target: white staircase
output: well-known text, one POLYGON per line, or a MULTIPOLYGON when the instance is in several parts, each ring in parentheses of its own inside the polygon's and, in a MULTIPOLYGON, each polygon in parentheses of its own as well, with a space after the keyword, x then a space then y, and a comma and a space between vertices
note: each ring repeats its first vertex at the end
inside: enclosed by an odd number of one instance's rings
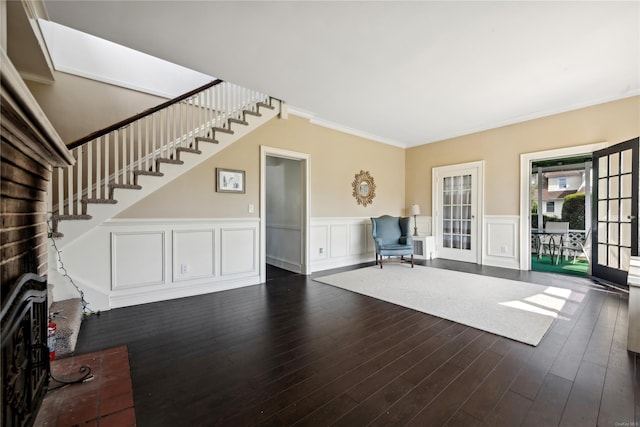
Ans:
POLYGON ((282 107, 282 102, 267 95, 217 80, 198 89, 74 143, 71 150, 76 161, 74 166, 54 170, 50 195, 51 217, 51 237, 57 239, 58 249, 65 246, 211 157, 277 115, 282 107))

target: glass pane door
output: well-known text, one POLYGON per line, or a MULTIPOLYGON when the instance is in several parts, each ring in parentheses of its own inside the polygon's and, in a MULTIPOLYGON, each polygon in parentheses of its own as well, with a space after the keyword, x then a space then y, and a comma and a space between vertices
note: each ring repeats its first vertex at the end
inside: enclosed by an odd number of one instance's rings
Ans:
POLYGON ((631 256, 638 256, 638 139, 634 139, 593 153, 595 186, 594 190, 595 210, 594 208, 593 256, 592 275, 620 285, 627 285, 627 276, 631 256))
POLYGON ((437 181, 437 203, 435 224, 436 228, 436 239, 439 257, 449 259, 475 263, 479 262, 480 235, 478 231, 478 219, 476 215, 480 211, 479 200, 481 189, 481 183, 479 178, 481 171, 481 165, 473 166, 458 165, 461 167, 452 166, 446 167, 436 171, 437 181))
POLYGON ((471 227, 472 215, 471 194, 472 190, 471 186, 472 178, 470 174, 465 175, 451 176, 443 178, 443 184, 442 197, 443 201, 442 212, 442 228, 443 232, 441 244, 443 248, 451 248, 471 251, 472 243, 471 227))

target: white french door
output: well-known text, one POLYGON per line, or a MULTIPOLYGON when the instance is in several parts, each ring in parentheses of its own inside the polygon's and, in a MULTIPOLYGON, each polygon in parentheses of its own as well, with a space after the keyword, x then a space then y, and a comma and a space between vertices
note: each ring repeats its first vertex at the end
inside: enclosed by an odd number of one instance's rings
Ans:
POLYGON ((438 257, 455 260, 476 263, 480 263, 481 254, 482 192, 483 162, 475 162, 458 165, 433 168, 434 202, 434 226, 438 257))

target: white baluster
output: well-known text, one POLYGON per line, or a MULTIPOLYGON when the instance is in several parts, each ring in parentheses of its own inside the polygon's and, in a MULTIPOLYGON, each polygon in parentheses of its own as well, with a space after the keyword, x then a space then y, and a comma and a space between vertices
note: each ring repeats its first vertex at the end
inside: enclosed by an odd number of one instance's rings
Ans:
POLYGON ((135 143, 134 134, 135 130, 134 127, 134 123, 131 123, 129 127, 129 157, 125 167, 125 174, 126 172, 125 181, 126 183, 133 184, 133 178, 134 156, 134 149, 135 143))
POLYGON ((93 147, 96 140, 93 140, 87 143, 87 198, 93 198, 93 165, 94 161, 93 156, 93 147))
POLYGON ((83 153, 84 151, 83 146, 79 146, 77 151, 78 157, 76 164, 76 169, 77 173, 75 181, 76 191, 75 195, 73 199, 74 203, 74 213, 77 215, 82 213, 81 205, 81 201, 83 189, 83 169, 84 157, 83 153))
POLYGON ((109 133, 104 136, 104 168, 102 168, 102 176, 103 174, 102 182, 102 193, 104 198, 107 199, 109 198, 109 166, 111 154, 111 148, 109 142, 111 133, 109 133))
POLYGON ((61 215, 64 214, 64 176, 66 168, 59 167, 57 170, 57 208, 55 214, 61 215))
POLYGON ((144 159, 143 148, 142 129, 143 119, 146 124, 146 116, 145 118, 137 121, 137 154, 138 156, 136 169, 141 170, 143 167, 143 161, 144 159))
POLYGON ((161 112, 157 112, 153 114, 152 121, 152 148, 151 152, 152 154, 150 160, 151 164, 150 165, 152 171, 157 171, 155 159, 157 154, 157 148, 158 140, 161 139, 162 130, 161 121, 161 112))
POLYGON ((102 185, 103 179, 101 171, 102 151, 102 137, 96 138, 96 159, 95 163, 96 167, 96 190, 95 197, 99 199, 100 198, 106 198, 102 185))
POLYGON ((120 142, 119 134, 119 130, 115 130, 114 133, 114 183, 120 183, 119 178, 119 140, 120 142))
POLYGON ((148 170, 149 164, 149 159, 150 153, 149 148, 149 121, 153 119, 153 115, 149 116, 146 116, 144 120, 145 120, 145 134, 144 139, 145 143, 143 163, 141 163, 141 170, 148 170))

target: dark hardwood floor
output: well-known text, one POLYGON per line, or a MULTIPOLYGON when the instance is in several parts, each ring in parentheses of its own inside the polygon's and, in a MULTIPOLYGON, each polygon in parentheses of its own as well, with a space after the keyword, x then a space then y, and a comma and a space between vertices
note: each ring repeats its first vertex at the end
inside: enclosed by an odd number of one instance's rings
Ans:
POLYGON ((425 265, 567 288, 577 291, 538 346, 533 347, 446 320, 313 281, 311 277, 273 272, 266 284, 200 296, 107 311, 84 320, 75 354, 128 345, 136 416, 138 426, 334 425, 497 426, 640 426, 640 357, 626 351, 628 295, 619 291, 610 291, 583 278, 494 268, 434 259, 425 265))

